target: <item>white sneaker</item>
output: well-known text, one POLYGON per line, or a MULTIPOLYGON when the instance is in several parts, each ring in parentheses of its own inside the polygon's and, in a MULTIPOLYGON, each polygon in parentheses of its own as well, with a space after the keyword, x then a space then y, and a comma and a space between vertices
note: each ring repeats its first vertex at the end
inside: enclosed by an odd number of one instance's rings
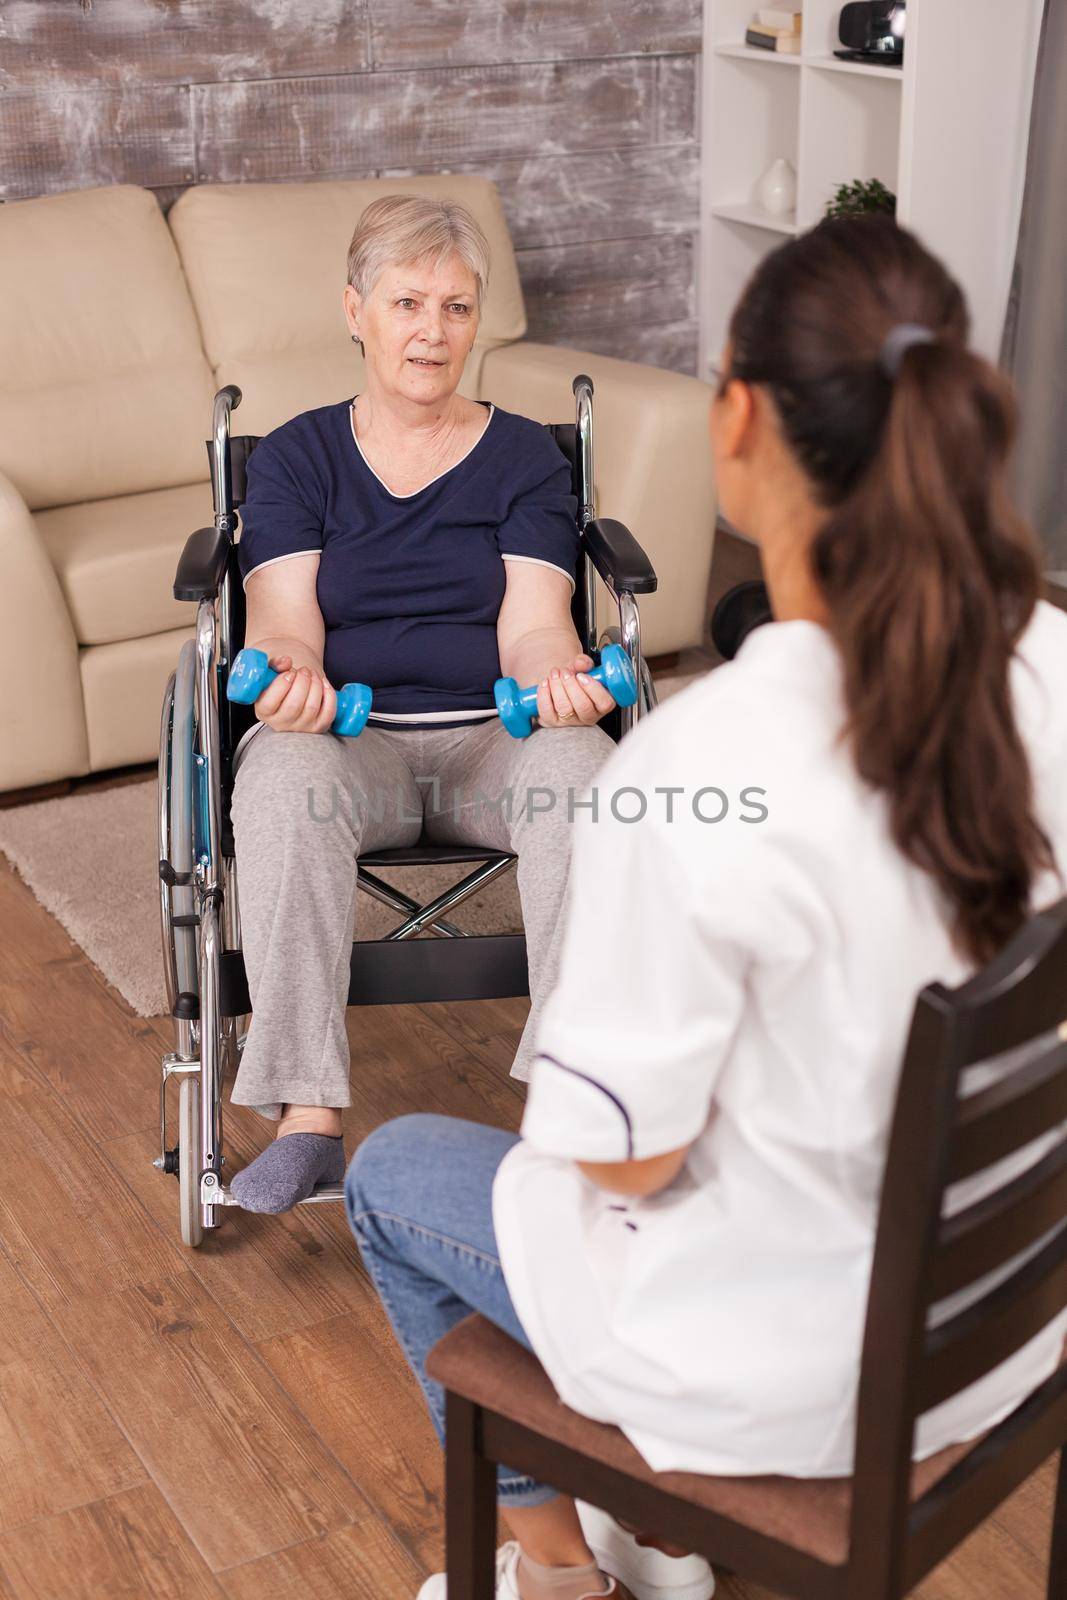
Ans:
POLYGON ((715 1591, 715 1580, 711 1567, 703 1557, 693 1554, 681 1557, 671 1557, 654 1548, 643 1546, 605 1511, 577 1500, 577 1510, 586 1540, 602 1571, 613 1576, 626 1586, 635 1600, 710 1600, 715 1591))
MULTIPOLYGON (((509 1541, 499 1548, 496 1555, 496 1600, 521 1600, 517 1576, 517 1569, 522 1549, 516 1541, 509 1541)), ((447 1583, 446 1574, 440 1572, 427 1579, 418 1592, 417 1600, 447 1600, 447 1583)), ((617 1587, 613 1582, 611 1590, 596 1590, 583 1600, 612 1600, 613 1596, 617 1597, 617 1587)), ((688 1600, 684 1595, 681 1600, 688 1600)))

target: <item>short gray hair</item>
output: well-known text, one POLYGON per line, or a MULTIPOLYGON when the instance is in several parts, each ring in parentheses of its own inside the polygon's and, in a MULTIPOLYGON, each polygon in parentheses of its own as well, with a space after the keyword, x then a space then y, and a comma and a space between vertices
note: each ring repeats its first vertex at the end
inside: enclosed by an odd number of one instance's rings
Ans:
POLYGON ((369 294, 384 269, 391 264, 439 263, 455 253, 475 277, 479 309, 488 281, 490 260, 489 243, 473 214, 459 202, 418 195, 390 194, 371 202, 360 215, 348 251, 347 268, 348 282, 363 299, 369 294))

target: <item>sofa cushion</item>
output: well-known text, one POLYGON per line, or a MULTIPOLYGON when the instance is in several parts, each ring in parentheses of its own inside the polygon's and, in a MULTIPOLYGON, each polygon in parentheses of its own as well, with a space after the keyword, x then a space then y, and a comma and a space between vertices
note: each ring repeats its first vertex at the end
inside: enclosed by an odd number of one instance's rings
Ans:
POLYGON ((82 682, 89 752, 89 770, 95 772, 157 759, 163 698, 168 677, 175 670, 182 645, 195 634, 190 627, 141 638, 92 647, 79 651, 79 667, 82 682))
POLYGON ((357 392, 363 383, 363 362, 347 331, 342 305, 348 244, 361 210, 373 199, 395 191, 459 199, 476 215, 491 244, 492 268, 477 341, 464 373, 463 392, 477 397, 483 351, 522 337, 526 323, 516 263, 497 190, 488 179, 469 176, 426 177, 284 184, 201 185, 187 190, 172 207, 169 220, 200 321, 204 344, 218 383, 236 383, 244 392, 244 406, 234 430, 262 435, 305 409, 338 401, 357 392))
POLYGON ((68 606, 79 645, 94 645, 132 639, 192 624, 196 606, 173 599, 172 586, 180 552, 190 532, 213 521, 210 484, 202 483, 37 512, 35 523, 55 569, 68 606))
POLYGON ((32 510, 192 482, 204 473, 203 439, 210 433, 212 378, 174 244, 153 194, 133 186, 117 186, 0 205, 0 465, 32 510))

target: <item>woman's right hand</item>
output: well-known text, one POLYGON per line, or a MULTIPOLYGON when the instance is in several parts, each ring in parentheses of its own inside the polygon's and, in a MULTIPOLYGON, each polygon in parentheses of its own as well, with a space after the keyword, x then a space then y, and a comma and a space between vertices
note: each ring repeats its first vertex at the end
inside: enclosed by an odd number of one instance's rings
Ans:
POLYGON ((269 665, 280 674, 257 698, 254 707, 257 719, 278 731, 320 733, 329 730, 336 714, 337 698, 335 690, 322 673, 306 666, 294 668, 291 655, 269 656, 269 665))

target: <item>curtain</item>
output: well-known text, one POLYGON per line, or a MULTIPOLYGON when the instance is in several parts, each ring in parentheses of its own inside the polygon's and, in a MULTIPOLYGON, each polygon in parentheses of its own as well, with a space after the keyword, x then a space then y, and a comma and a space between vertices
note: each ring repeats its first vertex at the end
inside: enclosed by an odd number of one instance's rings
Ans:
POLYGON ((1067 574, 1067 0, 1046 0, 1038 49, 1025 183, 1017 248, 1002 348, 1002 361, 1020 391, 1021 423, 1015 463, 1015 488, 1018 504, 1043 541, 1049 569, 1067 574))

